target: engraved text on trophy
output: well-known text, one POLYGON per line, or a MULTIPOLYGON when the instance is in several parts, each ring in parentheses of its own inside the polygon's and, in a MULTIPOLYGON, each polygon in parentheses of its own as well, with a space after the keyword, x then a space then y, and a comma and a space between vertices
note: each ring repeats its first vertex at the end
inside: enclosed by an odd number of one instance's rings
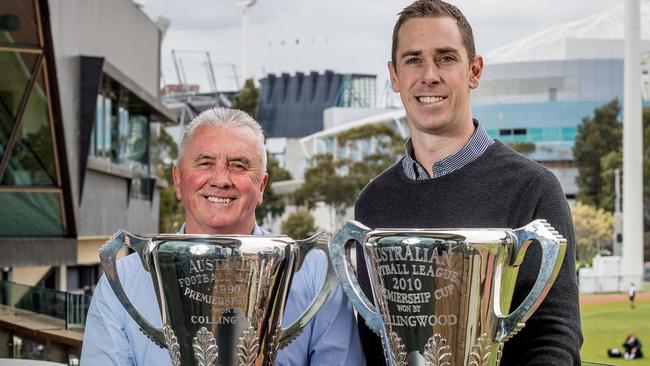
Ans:
POLYGON ((406 352, 418 351, 422 352, 426 343, 433 336, 448 338, 456 332, 460 321, 457 307, 460 294, 462 270, 462 258, 451 249, 448 242, 434 245, 430 242, 423 245, 415 238, 406 238, 386 246, 377 245, 373 248, 376 267, 376 282, 380 308, 387 326, 404 339, 408 339, 406 352))
POLYGON ((239 318, 236 310, 240 310, 239 314, 245 313, 248 299, 248 292, 250 264, 240 259, 230 258, 226 260, 210 258, 193 259, 188 262, 187 276, 182 277, 177 280, 184 297, 190 300, 209 305, 212 314, 192 315, 189 320, 193 324, 207 325, 236 324, 239 318), (210 288, 209 292, 200 290, 210 288))

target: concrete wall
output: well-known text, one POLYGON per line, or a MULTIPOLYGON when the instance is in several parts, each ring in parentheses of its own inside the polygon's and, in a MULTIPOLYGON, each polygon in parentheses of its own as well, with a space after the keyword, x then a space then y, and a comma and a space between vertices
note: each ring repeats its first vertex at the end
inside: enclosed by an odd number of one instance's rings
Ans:
POLYGON ((125 178, 92 170, 87 170, 86 179, 77 224, 79 236, 85 236, 115 233, 119 229, 124 229, 132 233, 149 234, 158 232, 159 198, 159 192, 157 188, 152 202, 140 199, 128 198, 128 180, 125 178))
POLYGON ((100 235, 114 232, 119 227, 141 232, 155 232, 158 228, 158 207, 156 201, 152 207, 148 201, 126 203, 127 191, 127 180, 107 175, 98 176, 88 171, 84 186, 84 202, 79 207, 79 174, 80 78, 80 55, 103 57, 120 71, 153 96, 158 96, 160 68, 160 49, 161 33, 155 24, 130 0, 49 0, 50 18, 66 145, 77 225, 78 235, 100 235))
POLYGON ((127 190, 127 180, 104 175, 105 181, 88 173, 84 186, 84 195, 93 205, 84 202, 83 207, 79 207, 79 172, 80 78, 79 59, 80 55, 103 57, 128 77, 153 96, 158 96, 160 69, 160 30, 131 0, 70 0, 49 2, 51 27, 64 128, 67 154, 70 171, 78 235, 96 235, 107 234, 119 225, 147 232, 158 231, 158 207, 149 207, 149 202, 138 207, 139 203, 126 204, 127 190), (136 220, 125 225, 127 217, 136 220), (149 218, 155 211, 156 221, 149 218), (97 201, 100 196, 104 201, 97 201), (108 217, 108 222, 101 222, 108 217))

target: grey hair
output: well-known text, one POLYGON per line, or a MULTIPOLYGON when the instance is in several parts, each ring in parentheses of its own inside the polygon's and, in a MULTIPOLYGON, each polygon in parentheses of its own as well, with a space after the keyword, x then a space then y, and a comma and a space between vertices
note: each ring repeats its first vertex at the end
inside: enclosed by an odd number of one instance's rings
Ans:
POLYGON ((266 172, 267 158, 265 143, 265 139, 261 125, 245 112, 240 110, 220 107, 210 109, 206 110, 201 113, 188 124, 184 132, 178 151, 178 155, 175 164, 178 165, 189 141, 197 128, 204 125, 211 126, 225 126, 238 128, 243 127, 248 127, 253 131, 258 141, 258 148, 260 155, 263 171, 266 172))

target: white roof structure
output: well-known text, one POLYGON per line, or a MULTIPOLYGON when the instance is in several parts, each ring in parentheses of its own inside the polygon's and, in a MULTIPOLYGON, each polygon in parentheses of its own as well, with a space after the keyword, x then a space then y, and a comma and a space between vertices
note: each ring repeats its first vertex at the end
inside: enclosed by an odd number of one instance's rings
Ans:
MULTIPOLYGON (((486 62, 491 64, 534 61, 578 59, 623 59, 624 43, 624 6, 620 5, 605 10, 585 18, 550 28, 533 34, 495 49, 484 55, 486 62)), ((650 50, 650 0, 641 0, 641 50, 650 50)))

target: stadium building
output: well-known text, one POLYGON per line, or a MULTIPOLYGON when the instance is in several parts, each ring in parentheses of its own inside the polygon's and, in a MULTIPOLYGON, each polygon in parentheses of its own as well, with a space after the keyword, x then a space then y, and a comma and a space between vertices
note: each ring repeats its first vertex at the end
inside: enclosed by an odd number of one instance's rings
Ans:
MULTIPOLYGON (((559 178, 568 198, 574 198, 578 190, 575 181, 578 172, 573 163, 572 151, 578 127, 584 117, 592 116, 594 109, 616 99, 623 105, 623 99, 624 9, 621 5, 573 22, 547 29, 498 48, 484 55, 485 63, 480 85, 473 93, 472 100, 473 115, 478 118, 491 136, 505 143, 525 144, 525 154, 548 167, 559 178)), ((337 147, 336 136, 345 130, 373 123, 387 123, 406 136, 404 111, 400 109, 392 112, 379 111, 372 116, 351 120, 343 120, 339 124, 300 139, 307 157, 320 153, 330 152, 340 157, 360 158, 370 145, 360 141, 358 146, 337 147)), ((650 0, 643 0, 641 18, 643 61, 642 73, 639 77, 644 99, 649 101, 650 41, 650 0)))

